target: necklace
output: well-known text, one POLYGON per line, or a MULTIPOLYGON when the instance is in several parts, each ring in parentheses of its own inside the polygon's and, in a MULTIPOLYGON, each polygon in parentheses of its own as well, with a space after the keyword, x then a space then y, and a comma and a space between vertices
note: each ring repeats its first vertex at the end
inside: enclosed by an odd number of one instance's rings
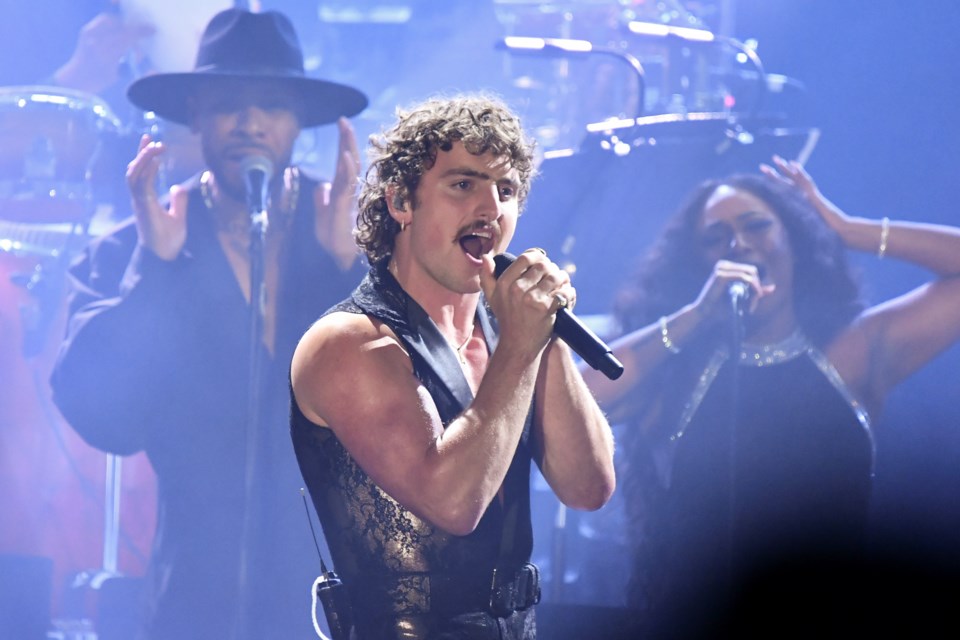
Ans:
POLYGON ((804 334, 798 329, 781 341, 772 344, 760 345, 745 343, 741 346, 739 365, 761 367, 766 365, 777 364, 788 361, 809 350, 810 344, 804 334))
POLYGON ((472 322, 471 327, 468 333, 467 337, 459 346, 455 347, 455 351, 461 364, 466 365, 467 363, 463 350, 466 346, 473 336, 475 326, 472 322))

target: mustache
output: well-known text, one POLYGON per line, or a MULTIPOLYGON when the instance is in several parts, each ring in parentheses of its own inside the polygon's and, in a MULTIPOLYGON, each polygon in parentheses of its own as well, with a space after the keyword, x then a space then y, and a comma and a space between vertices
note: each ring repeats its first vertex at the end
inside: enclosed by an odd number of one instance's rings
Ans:
POLYGON ((473 235, 482 232, 488 232, 493 236, 494 240, 499 240, 500 236, 500 231, 497 225, 488 222, 478 221, 460 228, 457 233, 457 238, 460 238, 466 235, 473 235))

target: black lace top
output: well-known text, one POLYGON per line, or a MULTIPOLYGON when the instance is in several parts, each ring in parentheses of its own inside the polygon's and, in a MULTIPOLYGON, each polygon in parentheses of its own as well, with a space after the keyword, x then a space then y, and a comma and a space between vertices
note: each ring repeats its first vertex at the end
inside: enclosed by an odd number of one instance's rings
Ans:
MULTIPOLYGON (((322 524, 336 569, 351 595, 355 621, 439 611, 458 613, 485 609, 493 571, 514 571, 528 561, 532 548, 529 499, 530 417, 504 483, 503 500, 496 499, 488 508, 475 531, 465 536, 450 535, 415 516, 377 486, 351 456, 331 431, 307 421, 293 401, 291 419, 292 436, 299 463, 322 524), (507 519, 516 522, 508 539, 501 534, 507 519)), ((329 310, 367 314, 387 324, 402 341, 411 358, 414 372, 434 400, 444 425, 449 424, 472 400, 472 394, 453 352, 426 313, 404 292, 383 263, 374 266, 350 298, 329 310)), ((496 348, 496 325, 482 304, 476 315, 490 349, 496 348)))

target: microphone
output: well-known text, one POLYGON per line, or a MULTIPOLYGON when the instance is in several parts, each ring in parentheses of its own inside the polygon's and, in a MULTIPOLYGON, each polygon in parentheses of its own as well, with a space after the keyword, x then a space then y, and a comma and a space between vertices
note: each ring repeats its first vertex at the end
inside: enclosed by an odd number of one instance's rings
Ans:
MULTIPOLYGON (((554 334, 561 339, 588 364, 593 368, 600 371, 610 379, 614 380, 620 377, 623 372, 624 367, 612 353, 610 348, 588 327, 566 308, 560 308, 556 314, 554 329, 554 334)), ((498 279, 502 274, 515 260, 515 255, 504 253, 494 256, 495 268, 495 275, 498 279)))
POLYGON ((728 295, 730 299, 733 310, 737 317, 742 316, 751 292, 749 285, 742 281, 734 281, 728 287, 728 295))
POLYGON ((273 164, 270 159, 262 155, 253 155, 242 158, 240 165, 244 176, 248 206, 251 214, 255 216, 266 211, 266 206, 268 198, 269 183, 273 175, 273 164))

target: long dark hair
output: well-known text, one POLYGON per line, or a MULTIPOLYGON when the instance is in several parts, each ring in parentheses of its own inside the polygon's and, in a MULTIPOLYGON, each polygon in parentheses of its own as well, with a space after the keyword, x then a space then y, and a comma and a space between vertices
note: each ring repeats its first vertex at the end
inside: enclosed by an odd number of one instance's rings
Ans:
POLYGON ((684 204, 665 226, 663 233, 640 265, 633 285, 620 292, 615 305, 615 313, 623 326, 630 329, 645 325, 662 315, 670 313, 695 299, 714 267, 705 260, 692 257, 703 255, 697 239, 697 225, 707 201, 718 187, 725 185, 748 192, 765 202, 779 217, 787 232, 794 258, 794 304, 799 324, 807 336, 817 345, 823 346, 864 309, 859 279, 850 266, 841 240, 825 223, 802 192, 768 176, 755 174, 735 174, 725 178, 704 181, 690 194, 684 204))

